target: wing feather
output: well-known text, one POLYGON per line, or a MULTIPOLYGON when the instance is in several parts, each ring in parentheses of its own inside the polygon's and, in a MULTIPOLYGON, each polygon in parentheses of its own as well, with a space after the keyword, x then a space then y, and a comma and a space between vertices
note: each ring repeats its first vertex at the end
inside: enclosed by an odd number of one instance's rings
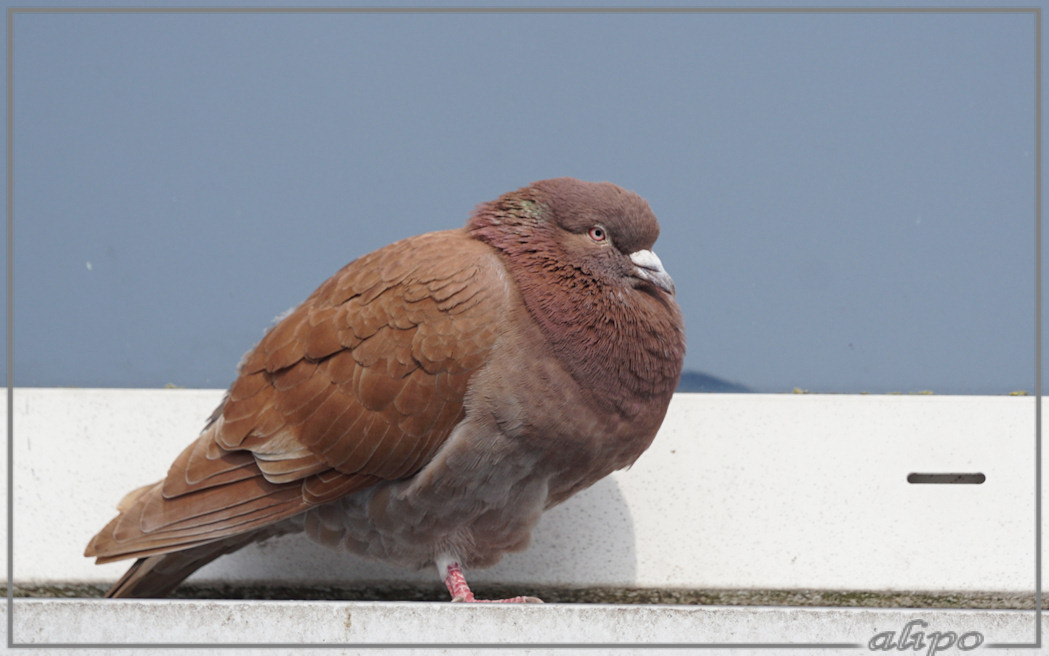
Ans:
POLYGON ((276 325, 241 363, 240 374, 205 430, 176 460, 164 481, 133 492, 122 502, 121 513, 93 539, 86 552, 102 562, 187 549, 251 531, 386 480, 411 476, 430 460, 465 414, 463 402, 471 376, 482 367, 498 335, 493 318, 501 313, 505 295, 498 259, 489 247, 467 237, 463 231, 446 231, 404 240, 349 264, 276 325))

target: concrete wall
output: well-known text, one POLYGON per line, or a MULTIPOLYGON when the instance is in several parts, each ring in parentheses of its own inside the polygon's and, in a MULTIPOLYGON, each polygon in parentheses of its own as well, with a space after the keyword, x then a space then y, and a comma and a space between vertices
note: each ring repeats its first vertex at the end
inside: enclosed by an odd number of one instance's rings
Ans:
MULTIPOLYGON (((685 593, 697 591, 760 600, 771 591, 812 599, 855 604, 854 599, 961 598, 966 606, 994 597, 1006 606, 1030 606, 1034 588, 1035 405, 1031 397, 856 396, 842 395, 678 395, 652 448, 628 471, 619 472, 550 512, 541 520, 529 551, 510 555, 492 569, 467 573, 475 587, 498 584, 528 595, 532 590, 591 589, 685 593), (917 485, 906 482, 911 472, 981 472, 987 477, 982 485, 917 485)), ((118 578, 125 564, 96 566, 80 555, 88 539, 112 516, 115 503, 130 489, 162 477, 172 459, 195 435, 221 397, 221 390, 18 389, 14 390, 14 578, 16 586, 61 588, 70 584, 104 584, 118 578)), ((404 571, 322 549, 300 537, 284 537, 223 558, 197 573, 190 582, 207 583, 404 587, 437 585, 434 573, 404 571)))

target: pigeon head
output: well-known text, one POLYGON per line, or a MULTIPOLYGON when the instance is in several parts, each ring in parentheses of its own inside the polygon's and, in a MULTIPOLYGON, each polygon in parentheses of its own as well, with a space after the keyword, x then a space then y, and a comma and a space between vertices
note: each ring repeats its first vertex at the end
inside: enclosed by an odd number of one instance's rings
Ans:
POLYGON ((548 258, 547 267, 560 268, 559 264, 574 267, 597 283, 610 287, 627 286, 643 289, 654 287, 674 296, 673 281, 652 249, 660 231, 658 221, 646 201, 638 195, 608 182, 594 183, 568 178, 556 178, 537 182, 478 207, 468 226, 477 237, 492 244, 515 258, 548 258))
POLYGON ((683 324, 675 298, 674 284, 652 248, 659 234, 659 223, 646 201, 638 195, 610 183, 583 182, 569 177, 540 181, 477 207, 466 227, 472 236, 501 250, 528 309, 563 362, 581 383, 598 390, 615 408, 631 408, 630 400, 671 394, 677 383, 685 350, 683 324))
POLYGON ((568 177, 539 182, 534 185, 546 198, 545 210, 548 220, 559 228, 557 240, 567 258, 575 263, 587 273, 601 279, 607 284, 623 284, 643 288, 652 284, 673 296, 674 290, 673 282, 652 249, 659 234, 659 224, 647 202, 639 196, 610 183, 585 183, 568 177))

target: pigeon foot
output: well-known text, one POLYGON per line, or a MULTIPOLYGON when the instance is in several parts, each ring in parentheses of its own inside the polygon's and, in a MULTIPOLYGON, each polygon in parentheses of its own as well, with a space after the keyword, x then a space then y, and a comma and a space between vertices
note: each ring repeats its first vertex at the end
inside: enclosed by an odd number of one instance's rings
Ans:
POLYGON ((466 581, 460 565, 456 561, 447 565, 444 582, 452 597, 452 602, 467 603, 544 603, 539 598, 527 596, 519 596, 510 598, 493 600, 476 599, 466 581))

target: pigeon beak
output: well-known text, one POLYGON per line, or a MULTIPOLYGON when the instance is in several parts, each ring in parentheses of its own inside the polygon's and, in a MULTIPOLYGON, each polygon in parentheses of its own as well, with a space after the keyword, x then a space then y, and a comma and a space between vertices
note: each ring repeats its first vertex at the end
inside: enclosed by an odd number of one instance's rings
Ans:
POLYGON ((675 294, 675 286, 670 276, 664 268, 658 256, 652 250, 639 250, 629 255, 630 260, 636 265, 635 272, 636 276, 653 284, 667 292, 672 296, 675 294))

